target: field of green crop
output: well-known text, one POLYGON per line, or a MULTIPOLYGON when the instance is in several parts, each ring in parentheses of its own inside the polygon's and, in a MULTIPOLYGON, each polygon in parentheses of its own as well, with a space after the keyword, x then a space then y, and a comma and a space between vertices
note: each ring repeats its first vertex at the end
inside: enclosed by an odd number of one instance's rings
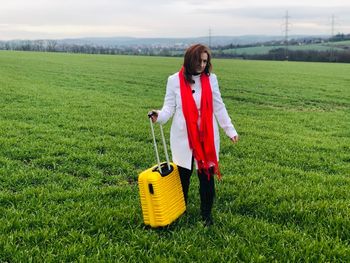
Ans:
MULTIPOLYGON (((291 45, 287 48, 290 50, 299 51, 326 51, 330 50, 330 46, 333 46, 333 51, 344 51, 344 47, 349 47, 349 42, 344 41, 342 42, 327 43, 321 44, 316 44, 301 45, 299 46, 295 45, 291 45)), ((223 54, 250 55, 258 55, 267 54, 270 50, 274 49, 278 49, 280 48, 284 49, 285 47, 284 45, 280 45, 278 46, 262 46, 250 47, 246 47, 231 49, 227 49, 223 51, 223 54)))
MULTIPOLYGON (((155 163, 147 110, 162 107, 167 77, 181 67, 182 58, 172 58, 124 56, 81 55, 50 53, 10 52, 0 51, 0 262, 96 262, 100 261, 131 262, 350 262, 350 64, 335 64, 223 60, 213 59, 214 71, 218 77, 223 98, 240 136, 240 142, 234 146, 222 132, 220 161, 223 178, 217 185, 217 197, 213 212, 215 223, 214 227, 206 228, 200 223, 199 209, 198 178, 193 176, 190 188, 188 212, 165 230, 144 228, 138 194, 137 177, 140 172, 155 163)), ((164 127, 168 138, 170 122, 164 127)))
POLYGON ((340 46, 344 47, 345 46, 350 47, 350 40, 346 40, 344 41, 331 42, 328 44, 335 46, 340 46))

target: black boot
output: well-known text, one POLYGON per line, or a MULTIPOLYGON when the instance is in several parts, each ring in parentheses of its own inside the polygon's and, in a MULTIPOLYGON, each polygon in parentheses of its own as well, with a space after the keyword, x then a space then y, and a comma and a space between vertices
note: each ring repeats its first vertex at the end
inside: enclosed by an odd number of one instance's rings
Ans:
POLYGON ((201 206, 200 205, 202 219, 204 223, 205 226, 210 226, 214 224, 211 213, 215 196, 214 176, 211 173, 209 180, 208 179, 208 175, 204 174, 205 173, 198 172, 199 182, 200 180, 199 190, 200 194, 201 206))
POLYGON ((203 222, 205 226, 210 226, 214 224, 214 222, 211 213, 212 208, 213 204, 213 198, 210 197, 209 198, 207 194, 204 198, 201 195, 201 215, 203 222))
POLYGON ((214 223, 214 222, 211 215, 207 216, 203 216, 202 218, 204 226, 208 227, 213 225, 214 223))

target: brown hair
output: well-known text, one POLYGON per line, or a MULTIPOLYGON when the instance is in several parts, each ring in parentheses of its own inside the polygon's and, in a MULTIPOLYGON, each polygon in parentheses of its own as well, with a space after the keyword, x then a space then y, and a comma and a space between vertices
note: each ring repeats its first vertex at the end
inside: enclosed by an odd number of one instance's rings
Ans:
POLYGON ((184 57, 184 64, 183 62, 184 70, 184 76, 187 82, 192 83, 193 85, 194 81, 191 76, 196 74, 196 68, 198 64, 201 59, 201 54, 204 53, 202 52, 207 53, 208 57, 207 64, 204 71, 205 74, 210 75, 211 69, 212 71, 211 58, 211 53, 208 47, 204 45, 200 44, 196 44, 191 46, 186 50, 184 57))

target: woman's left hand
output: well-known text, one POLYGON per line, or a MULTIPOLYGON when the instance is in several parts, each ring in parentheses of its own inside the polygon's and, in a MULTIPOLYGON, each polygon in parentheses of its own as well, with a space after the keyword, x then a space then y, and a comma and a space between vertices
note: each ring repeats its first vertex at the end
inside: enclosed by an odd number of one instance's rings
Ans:
POLYGON ((231 140, 233 143, 237 143, 239 139, 238 135, 237 135, 233 137, 232 136, 231 140))

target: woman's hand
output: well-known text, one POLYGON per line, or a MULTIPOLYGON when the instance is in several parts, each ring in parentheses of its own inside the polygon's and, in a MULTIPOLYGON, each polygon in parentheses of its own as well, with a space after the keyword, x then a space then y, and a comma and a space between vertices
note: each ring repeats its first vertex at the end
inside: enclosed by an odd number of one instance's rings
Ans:
POLYGON ((233 137, 232 136, 231 140, 233 143, 237 143, 239 139, 238 135, 237 135, 233 137))
POLYGON ((148 117, 151 118, 151 119, 154 124, 157 120, 158 116, 158 111, 154 110, 152 110, 148 112, 148 117))

